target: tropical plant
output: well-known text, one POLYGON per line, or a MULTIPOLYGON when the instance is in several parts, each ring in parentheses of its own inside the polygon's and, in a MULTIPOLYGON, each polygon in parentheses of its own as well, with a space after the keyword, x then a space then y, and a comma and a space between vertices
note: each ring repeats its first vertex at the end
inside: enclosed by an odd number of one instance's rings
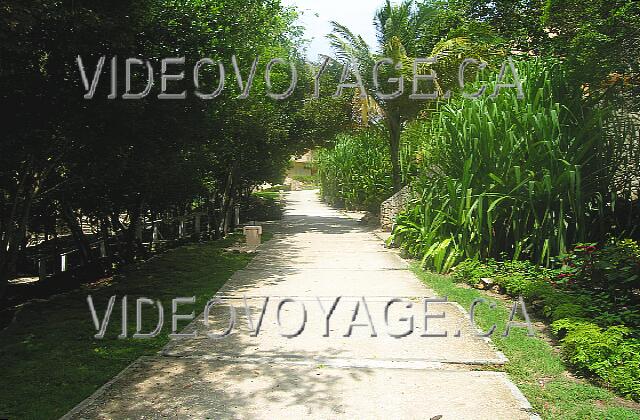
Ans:
POLYGON ((318 171, 321 182, 321 193, 325 200, 335 205, 341 205, 351 209, 365 209, 377 213, 380 203, 389 196, 392 190, 391 169, 387 143, 373 130, 364 130, 359 133, 338 136, 334 147, 330 149, 321 149, 318 154, 318 171))
MULTIPOLYGON (((424 74, 434 68, 438 71, 439 79, 434 85, 441 97, 457 81, 458 69, 462 58, 471 57, 488 60, 497 51, 490 51, 497 41, 483 25, 464 26, 462 16, 429 2, 417 3, 412 0, 405 0, 395 6, 388 0, 377 12, 374 20, 379 50, 373 52, 362 38, 352 32, 345 26, 333 21, 333 31, 328 37, 339 61, 354 64, 364 80, 372 80, 375 63, 384 57, 392 62, 380 67, 379 81, 403 78, 407 83, 413 79, 414 58, 438 58, 439 63, 419 65, 418 72, 424 74), (452 26, 442 25, 444 20, 452 26)), ((373 113, 373 117, 364 117, 365 121, 379 124, 386 134, 388 141, 394 191, 398 191, 402 185, 400 157, 402 131, 406 123, 416 118, 425 109, 425 102, 409 98, 409 94, 405 93, 393 98, 383 97, 375 84, 364 84, 368 94, 359 101, 364 114, 373 113)), ((399 87, 393 86, 384 91, 390 91, 399 87)))
POLYGON ((409 210, 399 217, 395 238, 414 255, 421 257, 426 265, 444 272, 460 259, 497 257, 504 253, 511 258, 527 258, 539 264, 549 265, 552 257, 566 252, 568 244, 602 238, 613 228, 608 218, 617 196, 610 192, 617 166, 616 157, 626 145, 624 138, 609 136, 603 126, 605 111, 584 105, 579 91, 566 83, 562 67, 557 63, 534 60, 518 64, 519 74, 523 82, 525 97, 519 100, 515 91, 503 91, 495 98, 489 97, 443 104, 432 121, 427 122, 421 149, 419 173, 415 185, 417 199, 409 210))
POLYGON ((588 321, 566 318, 553 322, 552 327, 553 332, 561 336, 561 346, 564 355, 571 364, 582 372, 598 376, 619 392, 636 400, 640 400, 640 340, 629 337, 630 333, 629 328, 622 326, 614 326, 604 329, 588 321))

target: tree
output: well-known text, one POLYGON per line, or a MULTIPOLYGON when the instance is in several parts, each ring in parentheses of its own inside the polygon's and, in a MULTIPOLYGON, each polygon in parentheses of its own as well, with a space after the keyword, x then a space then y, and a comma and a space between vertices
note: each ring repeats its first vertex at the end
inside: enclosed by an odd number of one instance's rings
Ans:
MULTIPOLYGON (((265 96, 264 81, 259 72, 251 96, 247 100, 236 99, 235 80, 229 59, 236 54, 244 75, 255 57, 262 56, 260 73, 269 57, 289 57, 299 65, 297 30, 294 26, 294 10, 282 8, 279 0, 152 0, 78 1, 38 0, 26 5, 22 1, 9 0, 0 4, 0 56, 9 58, 0 60, 0 96, 4 109, 12 109, 12 117, 5 122, 0 147, 0 298, 10 277, 15 275, 18 256, 25 253, 28 236, 39 232, 71 234, 85 261, 92 258, 78 220, 90 218, 104 235, 117 234, 126 260, 134 259, 141 250, 134 234, 142 216, 181 215, 200 206, 212 212, 224 202, 223 212, 228 223, 228 209, 238 193, 261 182, 275 179, 284 171, 291 153, 298 150, 304 136, 299 134, 301 93, 287 101, 274 101, 265 96), (145 99, 133 101, 106 98, 110 92, 108 67, 112 56, 118 56, 118 95, 124 91, 124 58, 141 57, 153 63, 156 85, 145 99), (225 92, 213 100, 202 100, 194 96, 189 69, 203 56, 224 61, 227 72, 225 92), (160 59, 185 56, 185 81, 172 84, 171 89, 190 91, 185 101, 158 101, 160 59), (109 58, 94 98, 86 101, 75 57, 81 55, 90 75, 101 56, 109 58), (125 214, 131 223, 120 223, 125 214)), ((201 90, 216 88, 215 72, 202 72, 201 90)), ((273 83, 278 90, 286 81, 286 71, 274 71, 273 83)), ((134 89, 142 85, 142 77, 135 76, 134 89)))
MULTIPOLYGON (((378 51, 372 52, 362 37, 354 34, 345 26, 333 21, 333 31, 329 37, 338 59, 345 64, 355 63, 359 72, 365 80, 372 80, 375 63, 382 58, 389 58, 392 62, 382 68, 379 75, 381 80, 396 79, 400 77, 408 81, 413 80, 413 67, 415 58, 435 57, 440 61, 436 64, 422 64, 417 70, 424 75, 425 70, 435 68, 442 77, 440 81, 434 84, 441 98, 451 86, 457 75, 459 61, 464 56, 489 56, 488 49, 490 34, 484 27, 463 26, 464 20, 461 16, 439 6, 442 2, 432 2, 416 3, 412 0, 406 0, 396 6, 387 1, 376 13, 374 21, 377 33, 378 51), (465 29, 478 31, 476 33, 462 33, 465 29), (452 26, 442 26, 443 21, 447 22, 452 26)), ((375 84, 367 84, 368 97, 362 102, 368 109, 379 110, 387 133, 391 159, 394 190, 398 191, 402 186, 400 162, 400 136, 405 124, 418 116, 426 108, 423 101, 413 99, 406 93, 393 98, 381 96, 375 84)))

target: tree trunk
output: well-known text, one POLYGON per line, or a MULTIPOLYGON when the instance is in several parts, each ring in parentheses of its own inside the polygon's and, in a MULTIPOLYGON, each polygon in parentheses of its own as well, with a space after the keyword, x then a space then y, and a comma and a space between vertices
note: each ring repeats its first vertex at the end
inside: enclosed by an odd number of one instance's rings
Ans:
MULTIPOLYGON (((28 223, 30 218, 32 202, 40 192, 40 187, 57 164, 61 154, 55 159, 51 159, 47 165, 38 172, 35 167, 35 159, 32 155, 23 165, 21 169, 21 175, 12 198, 8 215, 1 221, 0 244, 0 299, 5 295, 9 278, 15 271, 18 252, 26 236, 28 223)), ((0 203, 4 208, 6 204, 3 191, 3 198, 0 203)))
POLYGON ((31 205, 37 191, 37 182, 33 176, 34 182, 25 188, 27 177, 23 177, 22 181, 18 188, 13 200, 12 209, 9 216, 3 222, 2 242, 0 240, 0 300, 5 296, 8 285, 9 278, 15 274, 20 250, 26 236, 27 226, 31 212, 31 205))
POLYGON ((106 254, 106 256, 109 256, 109 241, 110 237, 109 230, 109 221, 107 216, 102 216, 100 223, 101 236, 104 243, 106 254))
MULTIPOLYGON (((2 221, 2 231, 0 235, 0 299, 5 295, 9 278, 14 274, 16 266, 18 247, 17 243, 21 241, 19 235, 22 230, 22 224, 28 220, 30 211, 30 203, 34 193, 34 177, 31 172, 32 162, 31 160, 24 165, 23 174, 20 179, 11 200, 10 210, 6 216, 2 221)), ((2 206, 6 207, 3 190, 3 194, 2 206)))
POLYGON ((223 235, 227 235, 229 228, 229 211, 231 207, 232 200, 233 184, 233 170, 230 170, 228 174, 222 201, 221 213, 221 217, 222 217, 220 230, 221 230, 223 235))
POLYGON ((235 200, 233 192, 233 188, 226 211, 224 217, 224 230, 225 234, 234 229, 235 228, 234 217, 234 206, 235 200))
POLYGON ((219 201, 219 195, 217 191, 211 193, 211 196, 207 206, 208 210, 208 219, 210 232, 209 233, 210 238, 215 240, 220 238, 220 222, 218 219, 216 211, 219 201))
POLYGON ((392 169, 393 191, 398 192, 402 187, 402 181, 400 163, 400 146, 401 124, 401 118, 393 113, 388 116, 389 139, 390 157, 391 157, 392 169))
POLYGON ((73 239, 77 246, 81 256, 82 264, 85 265, 91 261, 90 245, 74 212, 69 203, 64 199, 61 204, 62 210, 61 214, 72 234, 73 239))
POLYGON ((141 223, 141 219, 143 206, 143 200, 139 199, 138 203, 133 208, 128 210, 129 218, 130 222, 124 235, 125 237, 125 244, 124 259, 126 263, 130 263, 134 261, 139 251, 146 251, 142 245, 140 239, 136 237, 136 233, 141 223))

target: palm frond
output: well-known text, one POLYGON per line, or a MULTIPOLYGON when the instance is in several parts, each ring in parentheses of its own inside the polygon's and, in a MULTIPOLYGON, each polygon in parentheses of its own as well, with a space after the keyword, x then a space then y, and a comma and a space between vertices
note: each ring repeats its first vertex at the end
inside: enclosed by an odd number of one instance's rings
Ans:
POLYGON ((368 45, 361 36, 355 34, 345 26, 337 22, 331 21, 332 31, 327 37, 333 50, 341 61, 349 60, 359 62, 364 58, 370 57, 371 53, 368 45))

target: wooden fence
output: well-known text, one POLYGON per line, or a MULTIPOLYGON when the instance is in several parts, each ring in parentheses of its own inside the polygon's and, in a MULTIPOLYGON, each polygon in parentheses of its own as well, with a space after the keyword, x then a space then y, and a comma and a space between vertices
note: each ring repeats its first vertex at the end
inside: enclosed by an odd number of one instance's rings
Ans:
MULTIPOLYGON (((213 222, 206 213, 195 213, 176 218, 154 220, 142 217, 135 234, 136 239, 151 252, 158 252, 177 241, 190 239, 197 240, 209 235, 214 229, 213 222)), ((47 255, 37 254, 28 259, 32 262, 22 270, 26 276, 37 277, 40 282, 51 276, 81 268, 83 264, 80 248, 72 247, 47 255)), ((121 234, 105 238, 90 243, 91 260, 103 260, 116 256, 121 243, 121 234)), ((235 206, 235 211, 234 226, 239 225, 239 206, 235 206)))

